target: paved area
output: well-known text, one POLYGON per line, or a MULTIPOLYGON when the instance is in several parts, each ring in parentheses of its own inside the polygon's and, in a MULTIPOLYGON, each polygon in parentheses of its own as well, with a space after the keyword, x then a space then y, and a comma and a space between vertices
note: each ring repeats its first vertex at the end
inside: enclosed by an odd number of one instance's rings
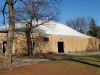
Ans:
MULTIPOLYGON (((49 61, 49 59, 36 59, 24 58, 14 58, 12 63, 12 67, 17 67, 25 65, 35 64, 41 62, 49 61)), ((0 69, 4 68, 3 67, 3 64, 1 62, 0 64, 0 69)))
POLYGON ((12 67, 14 67, 26 65, 33 64, 41 62, 50 61, 47 59, 24 59, 26 58, 22 59, 23 58, 19 59, 21 58, 16 58, 14 59, 13 60, 12 67))

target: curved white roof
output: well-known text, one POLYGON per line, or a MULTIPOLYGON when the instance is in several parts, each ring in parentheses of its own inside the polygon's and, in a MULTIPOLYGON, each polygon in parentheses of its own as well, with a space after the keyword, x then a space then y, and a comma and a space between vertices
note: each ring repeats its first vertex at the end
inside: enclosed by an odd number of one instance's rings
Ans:
POLYGON ((77 31, 67 26, 60 23, 55 22, 51 21, 49 22, 44 25, 39 26, 38 28, 44 30, 46 34, 57 35, 70 36, 74 36, 85 37, 89 38, 91 36, 88 36, 77 31))
MULTIPOLYGON (((90 38, 90 36, 88 36, 77 31, 67 26, 60 23, 54 22, 55 21, 50 21, 48 22, 43 25, 38 26, 36 29, 39 29, 44 31, 46 33, 44 34, 56 35, 69 36, 76 36, 81 37, 90 38)), ((22 23, 16 23, 15 26, 17 28, 25 28, 25 25, 22 23)), ((5 27, 5 26, 0 27, 0 30, 3 30, 8 29, 8 24, 6 28, 5 27)), ((33 24, 34 24, 34 23, 33 22, 33 24)))

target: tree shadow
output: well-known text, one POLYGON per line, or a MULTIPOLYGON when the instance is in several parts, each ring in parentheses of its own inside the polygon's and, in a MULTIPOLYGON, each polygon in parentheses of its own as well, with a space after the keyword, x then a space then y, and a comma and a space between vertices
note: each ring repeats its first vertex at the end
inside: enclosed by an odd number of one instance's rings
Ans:
POLYGON ((89 38, 88 43, 87 50, 98 50, 98 46, 97 39, 91 38, 89 38))
POLYGON ((72 59, 68 59, 66 60, 78 62, 80 63, 89 65, 100 68, 100 65, 95 64, 83 61, 76 59, 70 58, 72 59))

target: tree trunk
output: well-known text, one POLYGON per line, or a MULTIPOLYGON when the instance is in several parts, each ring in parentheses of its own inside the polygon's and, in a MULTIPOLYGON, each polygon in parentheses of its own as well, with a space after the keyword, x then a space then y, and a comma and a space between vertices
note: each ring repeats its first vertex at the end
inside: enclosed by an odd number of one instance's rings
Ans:
POLYGON ((33 55, 32 50, 31 42, 31 38, 30 31, 31 33, 31 28, 30 24, 28 24, 26 25, 27 29, 26 27, 26 32, 27 44, 28 56, 32 56, 33 55))
POLYGON ((15 25, 15 19, 14 21, 15 17, 14 19, 14 13, 13 0, 7 0, 8 4, 9 14, 9 28, 7 38, 7 47, 4 60, 4 69, 10 69, 11 68, 12 56, 12 50, 14 37, 15 25))

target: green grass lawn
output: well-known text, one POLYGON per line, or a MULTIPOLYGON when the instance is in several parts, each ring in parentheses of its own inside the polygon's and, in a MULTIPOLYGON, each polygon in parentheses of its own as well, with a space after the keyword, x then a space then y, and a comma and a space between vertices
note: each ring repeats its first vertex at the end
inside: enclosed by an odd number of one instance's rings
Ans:
POLYGON ((83 56, 73 57, 72 59, 77 61, 84 62, 88 64, 100 67, 100 55, 86 55, 88 56, 83 56))
POLYGON ((76 54, 84 54, 91 53, 100 52, 100 50, 89 50, 85 51, 79 51, 73 52, 76 54))

